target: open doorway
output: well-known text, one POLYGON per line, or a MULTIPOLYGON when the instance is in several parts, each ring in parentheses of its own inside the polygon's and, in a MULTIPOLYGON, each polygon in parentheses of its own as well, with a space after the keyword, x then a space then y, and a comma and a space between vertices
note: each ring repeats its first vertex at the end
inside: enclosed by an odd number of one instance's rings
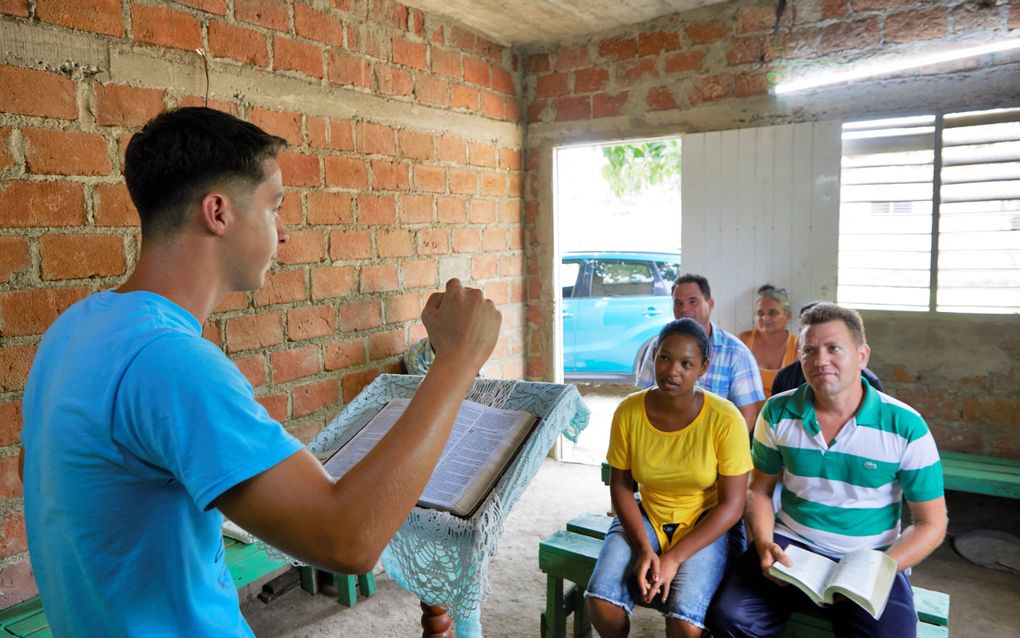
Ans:
POLYGON ((563 356, 558 364, 566 383, 575 383, 593 412, 591 422, 576 444, 565 440, 557 457, 565 462, 600 463, 605 457, 612 414, 621 398, 635 389, 633 383, 644 350, 665 323, 672 319, 670 286, 680 271, 681 247, 680 138, 654 140, 636 140, 618 144, 566 147, 555 150, 554 175, 558 293, 557 306, 560 310, 557 351, 563 356))

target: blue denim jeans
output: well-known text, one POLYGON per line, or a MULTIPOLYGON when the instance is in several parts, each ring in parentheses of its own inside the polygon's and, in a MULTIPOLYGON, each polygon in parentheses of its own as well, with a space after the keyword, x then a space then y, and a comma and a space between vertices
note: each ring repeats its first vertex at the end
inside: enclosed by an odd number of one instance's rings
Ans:
MULTIPOLYGON (((704 628, 706 612, 730 562, 743 551, 746 541, 742 521, 738 523, 718 539, 692 556, 680 566, 671 584, 664 615, 704 628)), ((641 599, 637 581, 632 571, 636 555, 627 539, 623 526, 617 517, 611 524, 584 596, 602 599, 621 607, 630 615, 637 601, 641 599)), ((661 554, 661 549, 651 523, 642 511, 645 532, 655 553, 661 554)))

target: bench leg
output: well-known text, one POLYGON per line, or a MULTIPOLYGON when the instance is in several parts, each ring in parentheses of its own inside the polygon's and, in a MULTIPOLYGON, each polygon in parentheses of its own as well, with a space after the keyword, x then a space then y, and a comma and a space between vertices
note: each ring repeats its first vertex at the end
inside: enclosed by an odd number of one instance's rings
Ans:
POLYGON ((376 590, 376 586, 373 572, 372 571, 357 576, 358 588, 361 594, 367 597, 373 595, 376 590))
POLYGON ((334 574, 334 578, 337 589, 338 603, 352 608, 356 603, 357 599, 356 578, 354 575, 340 574, 334 574))
POLYGON ((314 595, 318 593, 318 585, 317 572, 315 567, 307 565, 300 567, 300 585, 303 590, 308 593, 314 595))
POLYGON ((547 602, 543 625, 545 630, 544 638, 566 638, 566 619, 567 611, 565 603, 563 588, 563 580, 547 574, 547 602))
POLYGON ((587 608, 583 590, 579 589, 574 589, 573 622, 573 634, 575 638, 581 638, 591 634, 592 628, 590 619, 587 608))

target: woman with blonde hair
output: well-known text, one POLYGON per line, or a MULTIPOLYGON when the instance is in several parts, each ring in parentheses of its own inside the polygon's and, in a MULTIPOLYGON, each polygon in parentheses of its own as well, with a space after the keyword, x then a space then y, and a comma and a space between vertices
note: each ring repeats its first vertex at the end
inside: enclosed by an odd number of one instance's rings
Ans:
POLYGON ((750 349, 758 364, 766 399, 772 395, 772 385, 776 375, 780 369, 797 360, 798 334, 787 329, 791 316, 790 299, 785 289, 766 284, 757 290, 754 308, 754 329, 740 333, 737 337, 750 349))

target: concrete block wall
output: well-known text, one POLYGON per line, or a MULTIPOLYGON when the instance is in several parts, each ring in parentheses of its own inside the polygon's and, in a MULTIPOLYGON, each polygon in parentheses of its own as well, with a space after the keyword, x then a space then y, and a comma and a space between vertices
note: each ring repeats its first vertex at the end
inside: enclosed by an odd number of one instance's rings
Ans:
POLYGON ((20 483, 16 473, 22 389, 40 336, 59 313, 88 294, 120 284, 137 261, 140 247, 137 220, 121 178, 124 148, 132 133, 163 108, 203 103, 207 84, 200 48, 208 54, 210 106, 238 114, 291 142, 280 158, 286 191, 282 214, 291 234, 261 291, 229 295, 205 325, 205 336, 223 348, 253 384, 258 400, 300 439, 309 440, 379 373, 400 371, 400 354, 424 332, 418 318, 426 297, 452 275, 485 290, 503 312, 503 334, 484 374, 518 379, 524 375, 524 254, 520 196, 522 127, 519 122, 519 63, 514 52, 440 18, 388 0, 289 0, 93 1, 0 2, 0 269, 0 609, 36 594, 24 536, 20 483))
MULTIPOLYGON (((551 378, 556 374, 555 333, 559 320, 555 296, 554 149, 559 146, 803 122, 897 115, 933 109, 972 110, 1020 105, 1020 55, 1012 51, 784 97, 769 94, 769 88, 781 79, 835 71, 847 65, 893 55, 908 56, 1020 37, 1020 1, 797 0, 788 2, 776 30, 776 1, 739 0, 673 15, 583 39, 524 50, 524 105, 527 127, 525 194, 526 245, 528 249, 527 372, 534 377, 551 378)), ((990 317, 920 313, 864 313, 874 348, 872 365, 894 392, 926 415, 942 448, 1020 458, 1020 367, 1016 339, 1020 316, 990 317)))

